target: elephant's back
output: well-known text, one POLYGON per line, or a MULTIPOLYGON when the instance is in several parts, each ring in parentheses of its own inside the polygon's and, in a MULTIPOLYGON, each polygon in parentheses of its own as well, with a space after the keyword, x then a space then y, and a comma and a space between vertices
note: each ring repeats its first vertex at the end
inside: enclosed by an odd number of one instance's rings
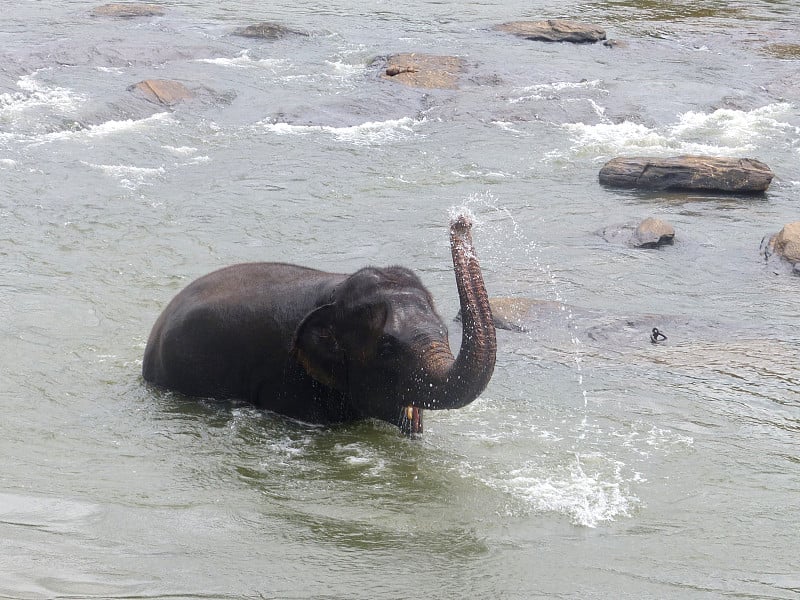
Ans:
POLYGON ((222 268, 201 277, 191 283, 174 297, 161 314, 152 329, 145 351, 143 363, 143 376, 148 381, 193 395, 230 396, 243 396, 237 382, 262 361, 274 361, 276 369, 282 368, 290 348, 295 329, 304 316, 325 302, 332 291, 345 276, 285 263, 243 263, 222 268))

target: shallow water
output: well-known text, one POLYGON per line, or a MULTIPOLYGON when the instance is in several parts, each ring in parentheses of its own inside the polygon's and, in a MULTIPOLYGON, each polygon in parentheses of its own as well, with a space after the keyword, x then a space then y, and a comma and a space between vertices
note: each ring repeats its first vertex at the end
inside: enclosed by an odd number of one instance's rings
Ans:
POLYGON ((9 4, 0 27, 0 257, 0 350, 4 358, 0 376, 0 597, 361 598, 390 597, 607 598, 796 598, 799 592, 800 411, 796 277, 758 255, 760 239, 796 219, 800 180, 800 66, 794 53, 798 8, 794 2, 555 2, 355 4, 183 2, 154 19, 118 20, 88 16, 95 2, 9 4), (411 441, 386 425, 370 422, 328 429, 299 424, 240 405, 199 402, 149 388, 140 381, 141 357, 150 327, 165 303, 192 279, 227 263, 278 259, 344 272, 369 264, 404 264, 419 272, 448 322, 458 310, 447 242, 447 219, 452 208, 467 207, 479 221, 474 235, 490 294, 554 300, 562 306, 532 323, 526 333, 500 331, 496 374, 482 398, 463 410, 426 415, 426 434, 411 441), (754 157, 769 164, 776 176, 767 194, 756 198, 631 192, 600 188, 596 171, 614 155, 683 153, 754 157), (458 55, 468 64, 458 91, 414 90, 379 78, 375 58, 403 50, 458 55), (600 24, 625 47, 537 44, 494 33, 490 26, 509 20, 565 16, 600 24), (652 216, 668 220, 678 231, 674 246, 642 252, 605 241, 596 230, 652 216), (196 99, 168 108, 151 104, 126 89, 144 78, 177 78, 195 91, 196 99), (267 42, 230 36, 234 27, 271 19, 311 34, 267 42), (669 337, 655 346, 646 337, 655 325, 669 337))

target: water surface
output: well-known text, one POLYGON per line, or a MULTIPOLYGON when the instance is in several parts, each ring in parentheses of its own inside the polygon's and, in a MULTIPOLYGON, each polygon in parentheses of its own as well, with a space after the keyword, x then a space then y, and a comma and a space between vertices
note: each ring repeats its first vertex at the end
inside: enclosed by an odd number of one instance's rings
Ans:
POLYGON ((11 598, 641 598, 798 597, 799 400, 797 278, 758 255, 760 239, 796 219, 800 176, 800 68, 794 48, 798 10, 795 2, 654 2, 356 3, 164 2, 164 17, 124 20, 91 17, 95 2, 77 1, 9 4, 0 27, 0 257, 0 353, 0 457, 0 596, 11 598), (236 403, 201 402, 148 388, 139 376, 146 337, 161 308, 189 281, 222 265, 251 260, 282 260, 346 273, 368 264, 403 264, 418 271, 448 323, 459 309, 447 244, 447 215, 463 205, 477 216, 475 239, 491 295, 536 298, 564 304, 520 332, 500 331, 496 374, 482 397, 464 410, 428 415, 423 439, 403 439, 393 427, 371 422, 325 429, 286 420, 236 403), (755 157, 777 174, 767 194, 755 198, 630 192, 600 188, 596 171, 618 154, 669 156, 685 153, 755 157), (375 58, 406 51, 458 55, 468 63, 458 91, 414 90, 379 78, 375 58), (497 22, 548 17, 576 18, 604 26, 621 47, 538 44, 491 31, 497 22), (646 252, 607 242, 594 232, 610 224, 637 222, 648 215, 667 219, 677 230, 675 246, 646 252), (127 87, 145 78, 178 79, 196 92, 196 99, 168 108, 137 98, 127 87), (269 19, 309 33, 272 42, 230 36, 236 27, 269 19), (653 346, 646 336, 653 325, 667 333, 668 342, 653 346))

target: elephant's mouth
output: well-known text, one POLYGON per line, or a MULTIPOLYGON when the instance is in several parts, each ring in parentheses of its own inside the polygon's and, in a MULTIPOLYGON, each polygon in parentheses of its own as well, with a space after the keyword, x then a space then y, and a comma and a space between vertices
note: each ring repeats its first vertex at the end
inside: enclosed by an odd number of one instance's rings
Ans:
POLYGON ((400 428, 403 434, 410 435, 421 434, 423 431, 423 409, 412 406, 406 406, 403 410, 400 421, 400 428))

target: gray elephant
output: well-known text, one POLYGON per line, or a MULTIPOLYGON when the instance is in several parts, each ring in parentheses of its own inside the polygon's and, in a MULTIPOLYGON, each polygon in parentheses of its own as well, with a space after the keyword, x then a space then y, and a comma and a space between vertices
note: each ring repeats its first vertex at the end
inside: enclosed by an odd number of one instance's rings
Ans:
POLYGON ((456 359, 451 353, 446 326, 435 310, 432 296, 414 273, 404 267, 364 268, 351 275, 330 273, 283 263, 247 263, 224 268, 195 280, 172 300, 155 323, 144 353, 143 374, 145 381, 192 396, 243 399, 263 408, 306 422, 333 423, 375 418, 392 423, 408 434, 422 432, 422 409, 449 409, 462 407, 475 400, 488 384, 494 369, 496 350, 495 328, 481 270, 472 244, 470 219, 462 215, 450 222, 450 241, 463 323, 462 344, 456 359))

